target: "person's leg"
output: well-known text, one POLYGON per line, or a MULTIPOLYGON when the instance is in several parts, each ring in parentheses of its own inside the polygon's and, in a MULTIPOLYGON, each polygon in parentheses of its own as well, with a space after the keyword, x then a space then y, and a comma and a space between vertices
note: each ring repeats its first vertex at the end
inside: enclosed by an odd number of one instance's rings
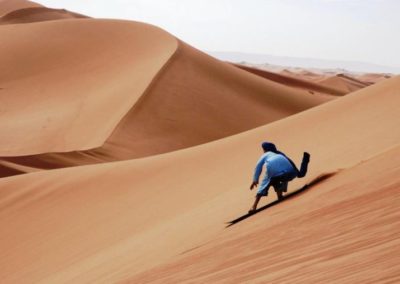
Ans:
POLYGON ((255 198, 255 199, 254 203, 252 207, 249 211, 249 213, 252 213, 256 211, 257 207, 258 204, 262 196, 263 195, 259 195, 257 194, 255 198))
POLYGON ((277 195, 278 199, 278 200, 282 200, 283 198, 283 193, 280 187, 280 184, 277 180, 275 183, 274 181, 273 187, 277 195))
POLYGON ((273 183, 274 184, 272 184, 274 188, 278 198, 278 200, 282 200, 283 198, 283 192, 287 192, 288 183, 286 180, 282 180, 283 177, 275 178, 274 177, 273 183))
POLYGON ((277 193, 278 200, 282 200, 283 198, 283 191, 279 188, 275 188, 275 192, 277 193))
POLYGON ((262 196, 268 196, 269 187, 271 186, 270 182, 268 185, 264 187, 265 188, 260 187, 257 192, 254 203, 252 207, 249 211, 249 213, 253 213, 257 208, 257 206, 262 196))

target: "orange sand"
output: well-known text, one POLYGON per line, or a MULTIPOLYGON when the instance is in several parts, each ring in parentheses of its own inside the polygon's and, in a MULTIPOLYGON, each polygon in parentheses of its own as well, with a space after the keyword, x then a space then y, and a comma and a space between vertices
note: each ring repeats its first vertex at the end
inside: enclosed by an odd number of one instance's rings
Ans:
MULTIPOLYGON (((60 20, 35 24, 33 32, 30 25, 4 26, 4 33, 14 34, 20 30, 22 34, 48 31, 55 34, 54 40, 59 50, 54 56, 64 52, 71 55, 55 66, 54 57, 43 60, 42 55, 28 65, 34 66, 30 72, 16 68, 15 74, 9 74, 10 85, 5 84, 9 113, 0 124, 0 131, 4 133, 5 141, 0 153, 7 162, 1 162, 0 175, 5 176, 31 171, 138 158, 186 148, 219 139, 248 130, 302 111, 333 99, 333 96, 319 95, 311 96, 307 90, 301 90, 253 75, 229 64, 221 62, 181 42, 176 45, 176 40, 166 33, 147 25, 136 23, 87 19, 69 21, 60 20), (82 27, 86 27, 88 32, 95 30, 116 30, 113 34, 115 40, 100 42, 93 36, 86 38, 82 27), (17 128, 11 121, 17 116, 22 118, 25 112, 21 105, 28 102, 33 105, 27 114, 35 113, 36 119, 17 128), (78 48, 78 42, 84 42, 87 46, 85 52, 78 48), (118 37, 124 37, 124 44, 114 44, 118 37), (75 58, 79 54, 79 65, 69 63, 75 58), (57 30, 61 25, 65 31, 60 36, 57 30), (136 39, 142 44, 131 47, 136 39), (57 36, 67 37, 63 42, 57 36), (44 88, 44 82, 52 82, 44 88), (36 84, 36 88, 32 91, 32 84, 36 84), (22 77, 17 82, 14 77, 22 77), (64 79, 69 73, 68 82, 64 79), (31 135, 26 135, 28 128, 31 135)), ((15 38, 9 40, 10 49, 23 48, 15 38)), ((37 52, 48 52, 49 46, 37 46, 37 52)))
MULTIPOLYGON (((265 139, 274 141, 298 162, 302 150, 306 149, 312 153, 313 159, 308 177, 293 183, 289 190, 296 189, 302 184, 323 173, 352 168, 359 163, 389 150, 400 142, 400 133, 386 130, 395 128, 399 121, 397 107, 400 97, 396 94, 400 83, 400 77, 396 77, 335 101, 288 118, 241 134, 196 147, 143 159, 40 172, 0 180, 1 213, 0 225, 9 229, 2 234, 1 245, 7 262, 2 264, 4 273, 1 277, 9 282, 20 282, 26 280, 45 280, 51 283, 59 281, 79 281, 111 282, 132 277, 157 265, 164 264, 186 250, 211 241, 225 231, 223 223, 247 211, 253 196, 247 189, 250 182, 252 168, 260 153, 258 144, 265 139), (379 104, 380 100, 388 103, 379 104)), ((278 207, 289 215, 294 214, 287 206, 296 201, 292 200, 278 207)), ((350 174, 341 182, 352 184, 354 176, 350 174)), ((290 230, 291 226, 278 228, 277 234, 290 230)), ((393 167, 399 163, 395 158, 387 162, 393 167)), ((387 181, 387 176, 377 175, 378 181, 387 181)), ((324 184, 334 187, 335 183, 327 180, 324 184)), ((252 233, 244 228, 240 234, 252 233)), ((264 203, 276 198, 272 195, 264 203)), ((370 217, 364 222, 375 222, 370 217)), ((349 245, 355 240, 348 239, 349 245)), ((314 238, 324 238, 322 234, 314 238)), ((313 191, 320 192, 316 186, 313 191)), ((325 218, 318 215, 314 218, 325 218)))
MULTIPOLYGON (((37 22, 0 25, 0 65, 9 67, 0 70, 0 157, 0 171, 3 176, 21 174, 0 179, 0 252, 0 278, 2 283, 211 283, 265 282, 270 283, 370 283, 399 281, 399 238, 400 134, 399 97, 400 75, 341 97, 323 94, 310 95, 306 85, 296 86, 282 75, 280 82, 260 76, 212 58, 180 41, 168 33, 150 25, 126 21, 72 18, 37 22), (254 192, 249 191, 253 168, 261 153, 260 143, 265 140, 273 141, 299 164, 303 151, 310 151, 312 159, 307 177, 290 183, 289 192, 294 191, 322 174, 335 174, 299 195, 229 228, 225 228, 226 222, 247 212, 253 200, 254 192)), ((35 5, 27 1, 0 1, 0 11, 7 13, 35 5)), ((261 202, 261 206, 276 200, 273 191, 261 202)), ((358 78, 341 78, 354 83, 358 78)))
POLYGON ((176 39, 167 33, 155 27, 145 24, 121 21, 81 19, 42 22, 31 24, 6 25, 0 26, 0 36, 5 39, 0 46, 0 66, 10 66, 0 70, 2 106, 8 111, 2 115, 0 123, 0 156, 12 156, 88 149, 101 146, 122 118, 136 102, 149 83, 178 47, 176 39), (37 35, 47 39, 39 41, 37 35), (28 45, 31 52, 25 52, 28 45))

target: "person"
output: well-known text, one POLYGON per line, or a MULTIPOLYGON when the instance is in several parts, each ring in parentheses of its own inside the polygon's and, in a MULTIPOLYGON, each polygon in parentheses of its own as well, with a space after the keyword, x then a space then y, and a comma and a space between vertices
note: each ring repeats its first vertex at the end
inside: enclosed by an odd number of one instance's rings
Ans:
POLYGON ((261 146, 264 152, 258 161, 254 173, 253 180, 250 186, 250 190, 258 186, 259 182, 259 178, 265 165, 266 170, 265 175, 258 189, 253 206, 249 211, 249 213, 253 213, 256 211, 258 203, 262 196, 267 196, 270 186, 273 186, 279 200, 283 200, 283 193, 287 191, 288 183, 296 177, 300 178, 306 175, 310 158, 310 153, 304 152, 300 170, 298 170, 294 162, 283 153, 277 150, 276 146, 272 143, 268 142, 263 142, 261 146))

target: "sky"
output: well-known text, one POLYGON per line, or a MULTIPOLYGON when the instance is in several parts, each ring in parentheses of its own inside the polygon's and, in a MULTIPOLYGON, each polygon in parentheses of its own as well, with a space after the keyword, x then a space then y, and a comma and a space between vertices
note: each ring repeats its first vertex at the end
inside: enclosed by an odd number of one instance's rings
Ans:
POLYGON ((133 20, 149 23, 161 27, 182 40, 203 51, 228 51, 286 56, 339 60, 358 61, 396 67, 400 67, 400 0, 129 0, 100 0, 92 1, 70 0, 37 0, 36 2, 51 8, 62 8, 97 18, 111 18, 133 20))

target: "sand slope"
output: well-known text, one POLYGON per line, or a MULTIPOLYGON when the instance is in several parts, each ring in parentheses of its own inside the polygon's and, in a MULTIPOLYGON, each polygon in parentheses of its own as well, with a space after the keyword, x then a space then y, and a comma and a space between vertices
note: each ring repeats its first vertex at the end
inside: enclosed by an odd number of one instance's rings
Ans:
POLYGON ((244 283, 394 283, 400 280, 398 273, 400 266, 396 256, 400 253, 400 215, 397 209, 400 201, 399 189, 400 185, 400 146, 374 158, 342 172, 309 190, 300 196, 280 204, 222 232, 214 239, 181 255, 175 257, 175 260, 129 279, 129 283, 196 283, 218 283, 223 282, 244 283))
MULTIPOLYGON (((398 181, 398 158, 398 149, 388 152, 400 143, 400 133, 393 130, 400 124, 398 113, 400 77, 396 77, 342 98, 265 126, 224 139, 176 152, 136 160, 33 173, 0 180, 0 226, 9 229, 0 235, 1 250, 3 254, 1 277, 7 283, 41 280, 45 283, 64 282, 84 282, 109 283, 125 279, 140 280, 164 278, 166 273, 173 272, 180 263, 154 270, 156 278, 148 278, 140 273, 174 259, 179 254, 208 242, 215 244, 216 258, 208 265, 202 266, 212 245, 198 256, 194 254, 190 261, 199 257, 199 266, 187 271, 187 275, 177 274, 175 280, 192 275, 200 279, 225 279, 224 274, 201 276, 198 272, 202 267, 211 273, 216 264, 228 269, 244 262, 239 251, 232 263, 218 263, 225 240, 237 239, 238 248, 253 250, 254 263, 261 265, 265 251, 263 247, 246 245, 240 238, 248 234, 251 239, 271 226, 276 227, 275 236, 284 235, 293 228, 297 212, 290 209, 296 201, 289 201, 276 209, 277 218, 267 221, 268 212, 255 218, 259 223, 237 226, 229 232, 224 229, 224 223, 246 211, 252 201, 252 194, 248 189, 254 164, 260 154, 259 143, 266 139, 273 141, 298 162, 304 149, 310 151, 313 158, 308 178, 294 182, 289 189, 293 190, 320 174, 351 168, 360 163, 386 152, 383 157, 325 181, 322 188, 315 187, 312 194, 305 193, 302 208, 304 215, 304 228, 323 228, 325 221, 338 222, 346 217, 358 216, 362 222, 359 233, 371 232, 370 243, 357 242, 356 233, 350 233, 351 238, 342 238, 335 258, 342 253, 344 257, 357 248, 371 247, 362 257, 366 264, 357 266, 357 279, 369 276, 370 263, 384 256, 388 264, 394 264, 396 254, 388 254, 387 250, 399 247, 390 234, 379 234, 385 230, 373 217, 381 214, 375 200, 375 187, 366 190, 369 181, 363 178, 375 173, 372 185, 380 185, 383 193, 380 200, 388 210, 396 209, 391 196, 398 181), (356 188, 348 202, 342 203, 350 186, 356 188), (222 244, 212 241, 222 233, 222 244), (381 254, 375 254, 375 250, 382 251, 381 243, 387 246, 381 254), (358 210, 347 214, 350 205, 358 210), (374 209, 370 214, 363 204, 374 209), (383 165, 379 170, 375 170, 375 164, 383 165)), ((266 274, 271 279, 277 279, 281 276, 297 279, 296 268, 310 264, 298 254, 309 254, 310 263, 332 254, 322 244, 327 241, 333 246, 339 245, 334 234, 329 234, 330 240, 324 239, 326 235, 315 233, 312 246, 307 238, 299 240, 302 249, 289 252, 284 247, 292 248, 296 235, 287 235, 276 248, 271 242, 269 248, 288 253, 296 262, 289 262, 287 271, 266 274)), ((248 266, 246 261, 246 279, 262 279, 259 273, 260 266, 248 266)), ((330 263, 329 274, 337 264, 338 279, 347 279, 347 272, 340 269, 342 261, 338 258, 330 263)), ((383 216, 381 220, 394 227, 398 215, 383 216)), ((338 234, 348 232, 349 222, 342 223, 342 227, 338 227, 338 234)), ((381 277, 392 276, 394 269, 379 272, 381 277)), ((272 194, 265 202, 275 199, 272 194)))
MULTIPOLYGON (((212 58, 156 27, 128 21, 81 19, 80 15, 62 10, 47 9, 28 1, 0 1, 0 37, 0 64, 7 67, 0 70, 0 176, 18 175, 0 179, 0 252, 0 283, 173 283, 191 281, 196 283, 219 282, 372 283, 398 281, 399 229, 400 143, 399 76, 341 97, 333 96, 363 87, 364 79, 379 81, 380 75, 372 74, 362 77, 336 76, 330 86, 282 75, 244 70, 212 58), (227 229, 224 223, 247 212, 255 193, 248 190, 254 165, 261 153, 259 144, 265 140, 273 141, 299 164, 304 149, 313 154, 308 176, 290 184, 291 192, 327 173, 333 175, 298 196, 227 229)), ((260 205, 276 200, 273 192, 260 205)), ((316 77, 305 70, 303 76, 316 77)))
POLYGON ((44 152, 67 151, 95 148, 102 145, 122 118, 136 102, 153 78, 176 50, 177 42, 175 38, 161 29, 145 24, 124 21, 84 19, 74 19, 42 22, 32 24, 6 25, 0 26, 0 35, 3 39, 0 45, 0 65, 9 67, 0 70, 0 97, 4 111, 0 124, 0 156, 10 156, 36 154, 44 152), (38 40, 39 35, 47 41, 38 40), (31 52, 25 52, 28 45, 31 52))

